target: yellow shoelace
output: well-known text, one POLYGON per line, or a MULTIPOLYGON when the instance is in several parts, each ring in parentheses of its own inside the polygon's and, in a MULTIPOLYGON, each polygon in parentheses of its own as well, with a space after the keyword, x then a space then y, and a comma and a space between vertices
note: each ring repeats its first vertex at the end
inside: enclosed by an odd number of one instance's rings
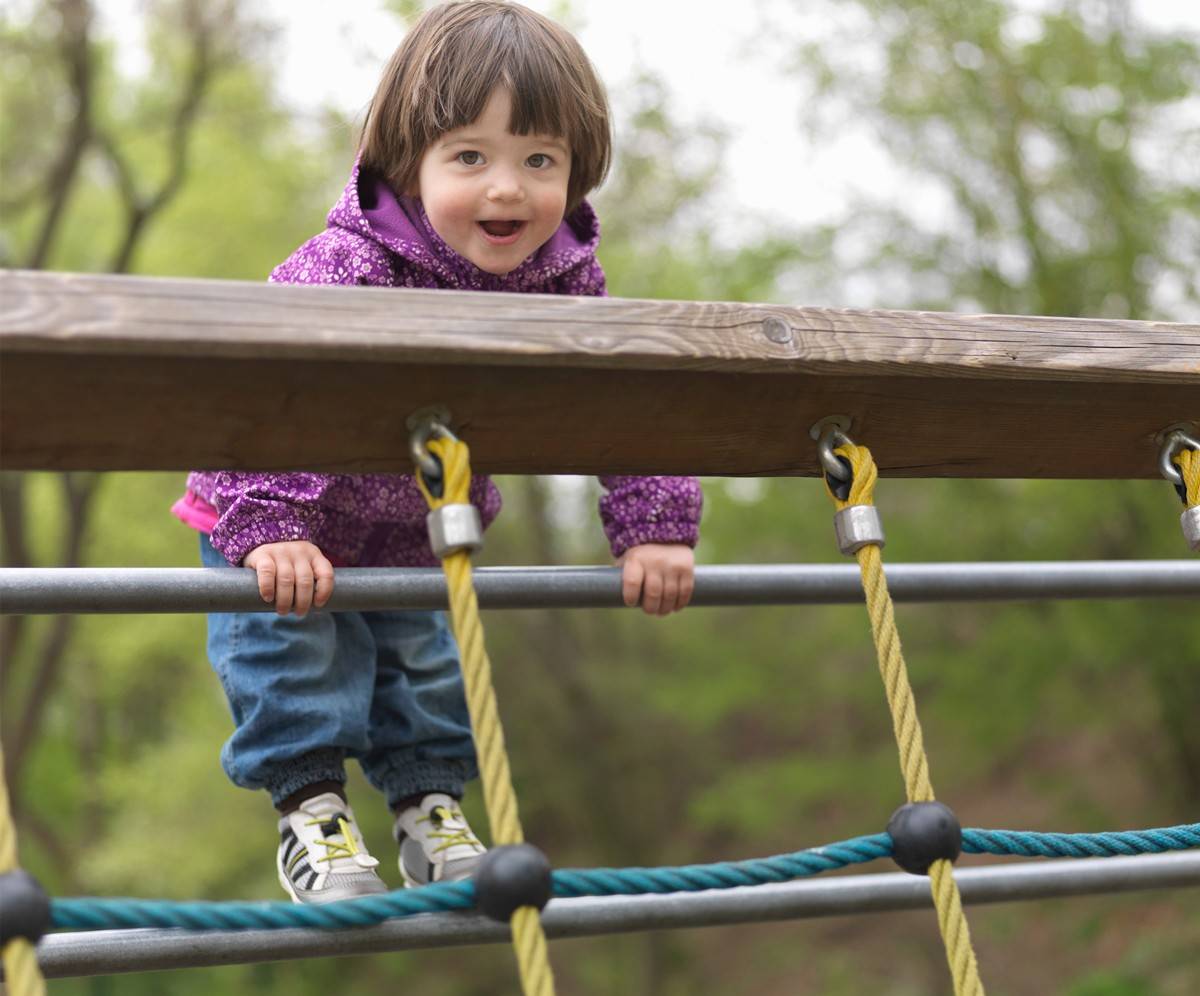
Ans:
POLYGON ((463 826, 456 830, 434 830, 427 835, 431 838, 445 841, 432 850, 435 854, 457 845, 465 845, 482 849, 481 843, 466 824, 462 811, 448 809, 441 806, 435 806, 431 813, 417 818, 416 823, 432 822, 440 828, 448 820, 462 821, 463 826))
MULTIPOLYGON (((321 845, 326 848, 326 855, 315 860, 330 862, 338 858, 351 858, 361 852, 347 823, 344 819, 339 817, 337 821, 340 834, 345 838, 342 842, 324 838, 316 838, 312 843, 321 845)), ((327 820, 316 819, 308 822, 307 826, 327 824, 327 820)))

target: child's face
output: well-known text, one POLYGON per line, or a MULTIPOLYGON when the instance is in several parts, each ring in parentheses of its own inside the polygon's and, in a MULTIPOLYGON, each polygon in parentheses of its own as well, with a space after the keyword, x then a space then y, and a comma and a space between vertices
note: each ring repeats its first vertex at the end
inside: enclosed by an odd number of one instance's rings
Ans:
POLYGON ((563 221, 571 163, 569 149, 563 139, 537 135, 514 135, 508 131, 512 101, 506 88, 496 88, 478 119, 462 128, 444 134, 424 153, 419 166, 416 191, 436 232, 452 248, 484 271, 500 275, 510 272, 547 242, 563 221))

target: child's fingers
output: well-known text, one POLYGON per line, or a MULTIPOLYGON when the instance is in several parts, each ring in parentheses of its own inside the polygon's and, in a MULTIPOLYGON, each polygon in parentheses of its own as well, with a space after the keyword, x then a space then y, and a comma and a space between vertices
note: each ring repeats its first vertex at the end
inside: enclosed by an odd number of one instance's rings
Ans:
POLYGON ((297 616, 303 617, 314 605, 319 608, 327 602, 333 590, 333 566, 317 547, 305 540, 264 545, 254 549, 243 560, 244 565, 255 569, 261 597, 268 603, 273 603, 277 614, 285 615, 294 610, 297 616))
POLYGON ((645 572, 643 567, 637 560, 628 560, 623 564, 622 583, 622 593, 624 604, 629 607, 633 607, 638 604, 642 589, 645 572))
POLYGON ((663 603, 664 587, 663 574, 659 571, 648 571, 642 585, 643 596, 642 605, 644 612, 650 615, 659 615, 663 603))
POLYGON ((318 556, 313 559, 313 570, 315 582, 313 605, 318 608, 323 607, 328 601, 333 591, 334 585, 334 569, 331 563, 323 556, 318 556))
POLYGON ((299 618, 305 616, 312 605, 314 584, 312 567, 308 560, 298 558, 294 565, 294 611, 299 618))
POLYGON ((690 570, 685 572, 684 577, 681 579, 679 587, 679 597, 677 610, 683 610, 690 602, 694 593, 694 572, 690 570))
POLYGON ((664 616, 668 615, 678 608, 679 590, 678 578, 672 573, 668 573, 665 577, 659 615, 664 616))
POLYGON ((277 568, 275 580, 275 609, 278 614, 285 615, 289 613, 293 604, 295 589, 295 568, 291 561, 281 558, 277 568))
POLYGON ((274 601, 275 595, 276 566, 274 560, 268 555, 261 555, 253 559, 248 556, 245 561, 246 565, 255 569, 259 593, 264 602, 270 603, 274 601))

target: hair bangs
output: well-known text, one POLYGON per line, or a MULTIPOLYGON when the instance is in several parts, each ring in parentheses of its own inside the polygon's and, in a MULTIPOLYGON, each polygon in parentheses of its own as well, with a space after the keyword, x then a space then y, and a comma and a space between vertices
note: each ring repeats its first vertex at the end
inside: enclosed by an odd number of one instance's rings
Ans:
POLYGON ((538 134, 564 138, 570 140, 577 129, 576 122, 578 115, 573 113, 564 93, 561 78, 557 78, 543 53, 515 48, 506 58, 505 81, 512 98, 512 115, 509 126, 511 132, 518 135, 538 134))

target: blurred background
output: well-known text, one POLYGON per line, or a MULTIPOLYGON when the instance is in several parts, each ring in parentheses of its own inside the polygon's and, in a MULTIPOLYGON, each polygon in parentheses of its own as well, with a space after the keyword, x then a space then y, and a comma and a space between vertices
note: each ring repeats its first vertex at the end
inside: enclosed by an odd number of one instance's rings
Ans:
MULTIPOLYGON (((1192 4, 1119 0, 750 0, 708 3, 565 0, 530 4, 575 29, 608 84, 616 116, 616 168, 596 200, 611 291, 618 296, 1197 321, 1200 308, 1200 11, 1192 4)), ((423 4, 259 2, 244 0, 9 0, 0 16, 0 266, 257 280, 320 228, 348 173, 363 112, 383 63, 423 4)), ((491 613, 485 618, 526 832, 561 866, 682 864, 785 852, 882 829, 904 791, 862 607, 696 609, 662 621, 628 611, 491 613)), ((0 716, 23 861, 54 894, 276 899, 274 818, 266 799, 227 784, 217 758, 231 721, 205 659, 201 616, 0 618, 0 716)), ((1131 601, 1014 605, 902 606, 898 612, 938 793, 969 826, 1070 831, 1140 828, 1200 819, 1200 639, 1192 603, 1131 601)), ((927 993, 948 991, 944 954, 929 912, 555 942, 551 955, 564 994, 927 993)), ((881 481, 889 561, 1183 557, 1178 501, 1166 482, 881 481)), ((1194 890, 977 907, 968 914, 990 993, 1113 996, 1196 992, 1200 899, 1194 890)), ((5 565, 194 566, 196 536, 167 514, 184 474, 24 474, 0 473, 0 541, 5 565)), ((61 994, 374 991, 411 985, 427 996, 482 996, 512 989, 512 953, 482 948, 58 981, 61 994)), ((700 564, 836 561, 827 496, 813 479, 706 479, 700 564)), ((507 510, 490 533, 483 564, 607 563, 592 480, 576 478, 502 478, 507 510)), ((396 884, 387 815, 355 770, 350 795, 388 880, 396 884)), ((466 804, 483 825, 477 791, 466 804)))

